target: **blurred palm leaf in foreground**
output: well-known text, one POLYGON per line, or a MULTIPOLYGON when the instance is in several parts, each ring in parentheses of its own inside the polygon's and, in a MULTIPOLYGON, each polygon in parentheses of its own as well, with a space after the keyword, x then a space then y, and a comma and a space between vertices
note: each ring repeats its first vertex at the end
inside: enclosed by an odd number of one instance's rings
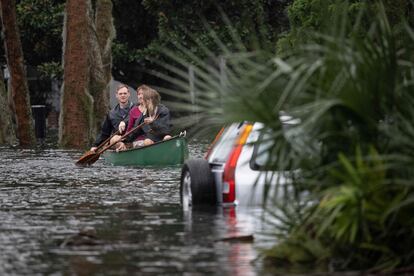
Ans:
POLYGON ((271 134, 272 142, 269 166, 275 171, 285 171, 296 168, 284 195, 272 195, 274 204, 266 207, 282 221, 276 227, 281 243, 265 253, 277 260, 289 262, 323 263, 334 270, 355 269, 387 269, 410 266, 414 261, 414 183, 414 145, 414 108, 414 66, 401 37, 413 41, 414 35, 411 29, 395 31, 390 27, 382 5, 377 5, 377 14, 365 36, 347 35, 345 15, 338 15, 336 22, 342 22, 333 34, 314 34, 316 43, 307 43, 282 56, 277 56, 265 49, 247 50, 234 33, 235 45, 239 45, 237 51, 229 49, 217 39, 217 46, 221 53, 220 58, 208 49, 204 50, 214 63, 201 60, 179 45, 173 50, 162 50, 172 62, 164 67, 167 73, 157 75, 171 84, 169 89, 159 89, 175 97, 176 101, 166 103, 173 109, 186 115, 178 121, 183 128, 194 127, 194 133, 203 135, 224 124, 246 120, 262 122, 271 134), (288 114, 301 122, 286 129, 280 120, 281 114, 288 114))

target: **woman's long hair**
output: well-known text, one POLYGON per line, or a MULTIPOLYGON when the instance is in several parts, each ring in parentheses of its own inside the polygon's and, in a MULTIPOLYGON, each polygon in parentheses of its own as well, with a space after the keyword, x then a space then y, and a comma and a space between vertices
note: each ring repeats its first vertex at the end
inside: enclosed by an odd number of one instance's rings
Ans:
POLYGON ((160 94, 154 89, 150 88, 152 89, 144 90, 143 93, 143 97, 144 103, 147 109, 148 113, 149 116, 153 116, 156 108, 160 102, 161 98, 160 94))

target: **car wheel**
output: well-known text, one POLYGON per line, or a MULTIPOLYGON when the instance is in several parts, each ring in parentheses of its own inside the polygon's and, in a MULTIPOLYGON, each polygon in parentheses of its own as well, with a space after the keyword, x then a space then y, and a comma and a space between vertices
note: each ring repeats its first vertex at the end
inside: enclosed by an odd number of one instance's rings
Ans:
POLYGON ((182 169, 180 187, 180 196, 181 202, 185 210, 188 206, 193 206, 205 204, 209 204, 211 205, 216 204, 216 189, 214 183, 213 178, 208 162, 204 159, 190 159, 184 163, 182 169))

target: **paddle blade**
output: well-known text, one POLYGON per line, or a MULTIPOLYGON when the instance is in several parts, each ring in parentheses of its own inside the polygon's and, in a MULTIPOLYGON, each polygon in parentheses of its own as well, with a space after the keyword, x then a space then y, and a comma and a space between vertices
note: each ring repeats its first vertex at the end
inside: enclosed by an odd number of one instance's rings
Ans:
POLYGON ((87 161, 87 165, 91 165, 97 161, 99 159, 100 155, 100 153, 99 155, 98 153, 90 157, 87 161))
POLYGON ((75 164, 79 166, 81 166, 90 165, 94 163, 98 160, 100 155, 98 153, 91 151, 87 151, 83 156, 79 158, 79 159, 75 164))

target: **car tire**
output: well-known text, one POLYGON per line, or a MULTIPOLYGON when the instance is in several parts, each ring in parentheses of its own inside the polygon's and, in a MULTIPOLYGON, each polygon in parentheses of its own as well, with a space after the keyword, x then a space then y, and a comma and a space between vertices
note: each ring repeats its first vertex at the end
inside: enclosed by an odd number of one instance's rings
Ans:
POLYGON ((210 169, 209 163, 204 159, 198 158, 200 159, 193 159, 187 160, 184 164, 182 168, 180 186, 180 196, 181 202, 185 210, 188 206, 207 205, 216 205, 216 188, 214 184, 213 176, 210 169))

